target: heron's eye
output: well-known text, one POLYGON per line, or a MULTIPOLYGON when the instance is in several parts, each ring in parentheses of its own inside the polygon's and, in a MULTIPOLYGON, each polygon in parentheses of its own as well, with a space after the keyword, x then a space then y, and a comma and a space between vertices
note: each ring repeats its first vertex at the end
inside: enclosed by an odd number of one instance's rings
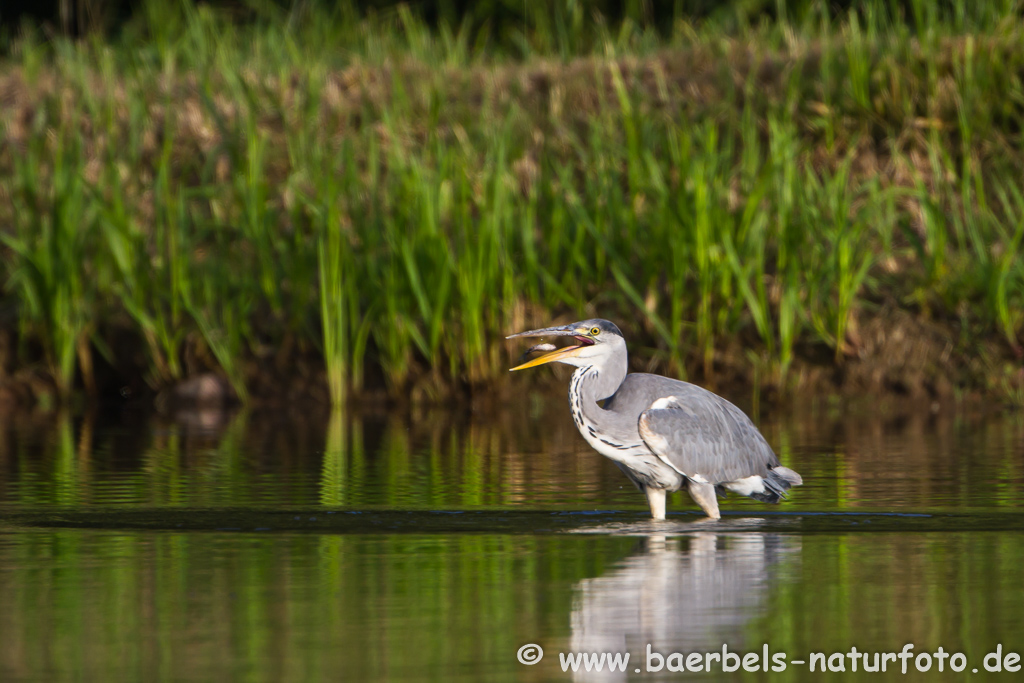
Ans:
POLYGON ((591 335, 596 336, 600 334, 601 330, 597 327, 593 327, 592 329, 591 327, 590 333, 591 335))

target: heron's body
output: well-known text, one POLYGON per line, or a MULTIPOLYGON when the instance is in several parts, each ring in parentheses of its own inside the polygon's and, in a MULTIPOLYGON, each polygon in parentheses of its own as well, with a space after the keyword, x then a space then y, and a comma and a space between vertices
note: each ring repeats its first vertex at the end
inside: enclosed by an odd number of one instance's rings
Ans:
POLYGON ((803 482, 796 472, 781 466, 772 449, 748 417, 730 402, 696 385, 656 375, 639 373, 627 374, 626 345, 617 327, 605 320, 590 320, 563 327, 532 331, 513 336, 571 335, 582 344, 555 351, 518 367, 522 368, 556 360, 577 366, 569 385, 570 406, 575 424, 588 443, 601 454, 613 460, 638 488, 645 491, 654 519, 664 519, 666 493, 685 488, 711 519, 719 518, 717 496, 729 491, 767 502, 777 502, 789 487, 803 482))

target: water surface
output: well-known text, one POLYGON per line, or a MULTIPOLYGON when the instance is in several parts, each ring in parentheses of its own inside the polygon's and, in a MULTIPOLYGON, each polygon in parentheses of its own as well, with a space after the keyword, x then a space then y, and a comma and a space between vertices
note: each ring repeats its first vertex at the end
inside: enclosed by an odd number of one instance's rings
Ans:
MULTIPOLYGON (((661 655, 714 651, 785 653, 788 662, 819 652, 897 652, 910 642, 921 652, 961 652, 968 664, 955 678, 967 677, 995 647, 1024 653, 1024 508, 1024 421, 1016 415, 983 417, 922 411, 912 406, 867 415, 823 405, 757 420, 785 464, 803 474, 806 483, 779 507, 729 497, 722 522, 707 525, 684 495, 674 495, 666 524, 647 521, 644 500, 613 465, 589 449, 575 432, 563 400, 488 417, 471 412, 327 417, 199 414, 180 421, 125 416, 19 418, 0 425, 0 680, 254 680, 590 680, 735 678, 765 680, 818 680, 807 665, 789 664, 784 671, 723 672, 647 672, 646 646, 661 655), (627 672, 563 672, 558 653, 631 653, 627 672), (546 656, 530 667, 516 660, 520 647, 541 644, 546 656)), ((853 673, 847 657, 843 679, 878 678, 879 674, 853 673)), ((908 678, 933 681, 938 672, 914 673, 908 678)))

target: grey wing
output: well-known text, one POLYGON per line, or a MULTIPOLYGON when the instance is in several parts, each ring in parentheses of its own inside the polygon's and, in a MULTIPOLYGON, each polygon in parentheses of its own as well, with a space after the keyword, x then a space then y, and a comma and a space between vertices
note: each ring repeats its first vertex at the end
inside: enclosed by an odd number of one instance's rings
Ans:
POLYGON ((656 400, 639 416, 638 427, 641 438, 652 451, 678 472, 689 478, 714 484, 733 481, 755 475, 767 479, 770 469, 780 464, 777 457, 758 430, 742 411, 718 396, 709 393, 705 395, 689 395, 684 402, 673 395, 656 400))

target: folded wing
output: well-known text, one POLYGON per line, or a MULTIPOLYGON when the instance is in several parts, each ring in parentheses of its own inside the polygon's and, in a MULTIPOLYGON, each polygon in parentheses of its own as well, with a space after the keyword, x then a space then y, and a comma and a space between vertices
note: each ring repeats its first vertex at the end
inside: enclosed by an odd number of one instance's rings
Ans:
POLYGON ((688 395, 685 402, 673 395, 656 400, 639 417, 639 432, 647 447, 681 474, 698 482, 705 482, 716 485, 755 476, 768 479, 771 470, 779 466, 779 460, 756 427, 744 413, 727 401, 706 391, 705 395, 688 395))

